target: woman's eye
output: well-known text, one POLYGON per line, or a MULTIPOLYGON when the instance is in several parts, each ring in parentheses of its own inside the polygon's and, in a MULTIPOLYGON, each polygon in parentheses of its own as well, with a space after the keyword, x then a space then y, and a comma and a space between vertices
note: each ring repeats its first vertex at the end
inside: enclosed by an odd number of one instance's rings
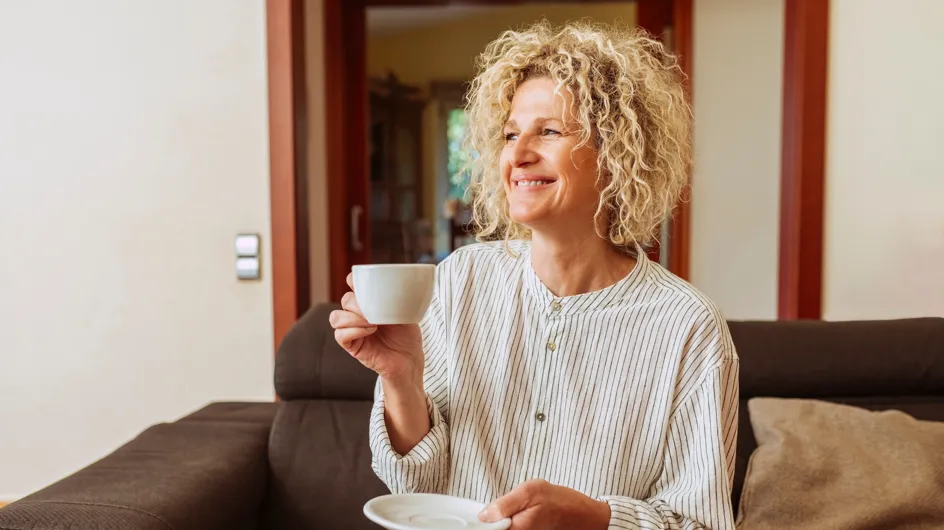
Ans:
POLYGON ((504 138, 506 142, 516 140, 519 134, 515 133, 505 133, 504 138))
POLYGON ((558 131, 552 129, 546 128, 542 131, 544 135, 559 135, 562 134, 558 131))

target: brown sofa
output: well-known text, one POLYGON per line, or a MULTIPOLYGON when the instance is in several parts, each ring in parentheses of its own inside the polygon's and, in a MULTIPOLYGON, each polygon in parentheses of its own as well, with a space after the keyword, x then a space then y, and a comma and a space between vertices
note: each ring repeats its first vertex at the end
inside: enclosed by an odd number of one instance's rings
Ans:
MULTIPOLYGON (((305 314, 286 337, 278 351, 274 385, 282 400, 278 403, 216 403, 173 423, 155 425, 104 459, 0 511, 0 530, 169 529, 376 529, 360 512, 365 501, 387 490, 371 471, 367 424, 375 377, 336 346, 326 318, 333 306, 320 306, 305 314)), ((790 322, 730 322, 730 326, 741 360, 741 412, 734 503, 738 502, 748 459, 755 446, 745 401, 754 396, 806 397, 842 402, 872 409, 900 409, 920 419, 944 421, 944 318, 834 323, 808 321, 790 322)))

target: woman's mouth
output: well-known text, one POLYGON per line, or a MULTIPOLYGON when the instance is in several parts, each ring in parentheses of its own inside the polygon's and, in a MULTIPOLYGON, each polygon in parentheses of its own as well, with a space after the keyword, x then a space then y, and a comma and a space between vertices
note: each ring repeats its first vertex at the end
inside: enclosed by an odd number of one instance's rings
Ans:
POLYGON ((514 187, 522 191, 536 191, 547 187, 555 182, 555 180, 549 179, 523 179, 514 181, 514 187))

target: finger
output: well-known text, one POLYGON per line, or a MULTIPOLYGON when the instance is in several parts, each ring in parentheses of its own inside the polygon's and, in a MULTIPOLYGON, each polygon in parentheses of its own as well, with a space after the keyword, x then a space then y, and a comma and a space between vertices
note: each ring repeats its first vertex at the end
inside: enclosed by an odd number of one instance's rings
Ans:
POLYGON ((354 290, 353 279, 353 274, 351 271, 346 277, 346 282, 350 289, 354 290))
POLYGON ((329 316, 329 324, 335 329, 351 328, 360 327, 369 328, 374 326, 368 322, 365 318, 358 314, 353 312, 342 310, 333 310, 329 316))
POLYGON ((347 311, 354 313, 363 318, 364 316, 359 306, 355 293, 349 291, 342 296, 341 303, 342 308, 347 311))
POLYGON ((335 329, 335 339, 342 348, 356 355, 360 345, 360 341, 376 332, 377 327, 366 328, 359 327, 355 328, 335 329))
POLYGON ((489 504, 479 515, 479 519, 486 523, 494 523, 506 518, 510 518, 537 503, 545 488, 546 482, 541 480, 533 480, 522 483, 510 492, 489 504))

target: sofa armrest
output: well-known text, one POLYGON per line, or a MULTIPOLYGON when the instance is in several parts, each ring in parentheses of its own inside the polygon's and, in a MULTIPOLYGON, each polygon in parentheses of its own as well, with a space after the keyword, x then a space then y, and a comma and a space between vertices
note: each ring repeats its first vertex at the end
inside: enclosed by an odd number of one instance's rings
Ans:
MULTIPOLYGON (((267 444, 271 425, 260 408, 253 408, 251 422, 216 417, 205 410, 196 418, 152 426, 128 443, 97 462, 54 484, 0 510, 0 530, 89 530, 93 529, 154 530, 199 530, 257 528, 267 487, 267 444)), ((265 404, 272 418, 278 404, 265 404)))
POLYGON ((268 402, 216 402, 206 406, 179 419, 178 422, 195 421, 213 421, 264 424, 267 428, 271 426, 279 407, 278 403, 268 402))

